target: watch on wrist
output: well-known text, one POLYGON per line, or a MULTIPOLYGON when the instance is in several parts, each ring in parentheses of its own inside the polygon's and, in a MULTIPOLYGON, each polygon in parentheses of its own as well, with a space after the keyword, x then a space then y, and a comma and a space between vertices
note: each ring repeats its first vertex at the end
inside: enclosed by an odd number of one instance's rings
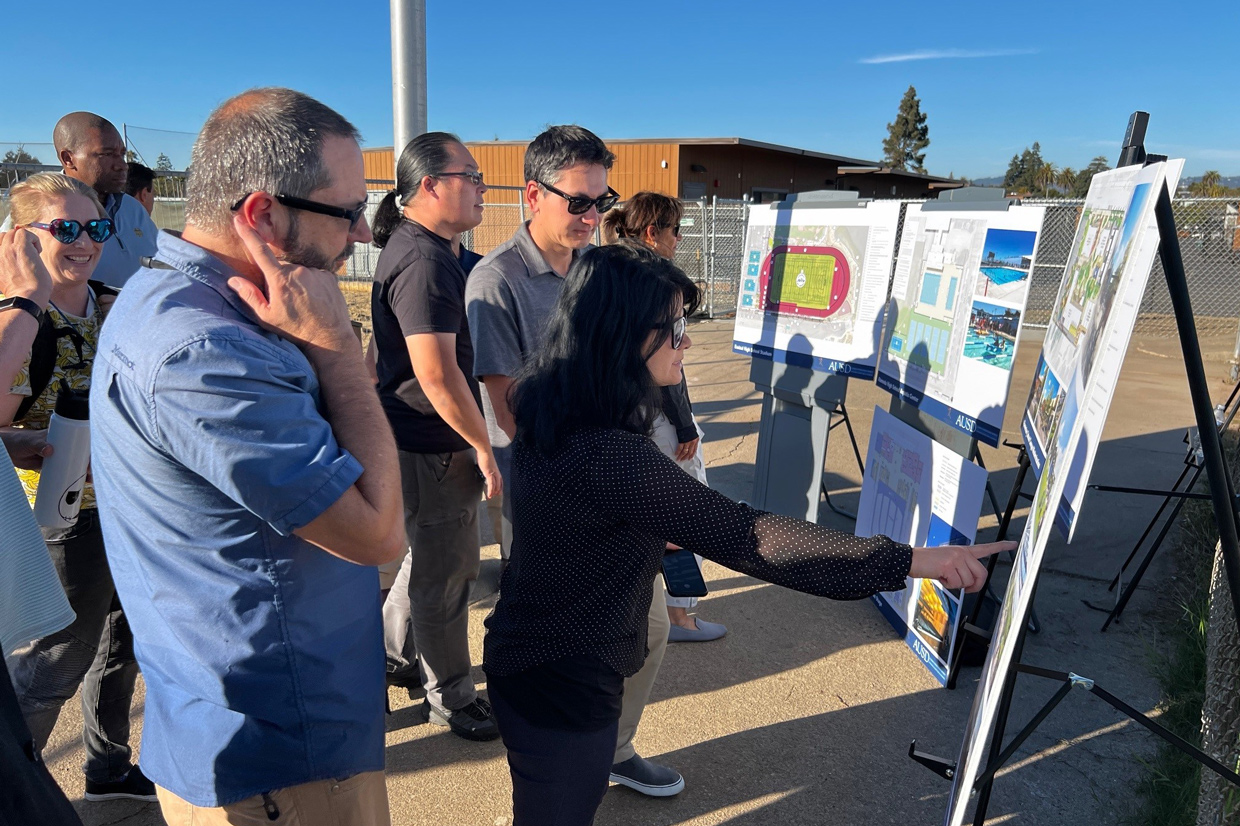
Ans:
POLYGON ((0 299, 0 312, 11 309, 23 310, 31 314, 37 321, 41 320, 43 311, 36 302, 28 298, 20 296, 14 296, 6 298, 0 299))

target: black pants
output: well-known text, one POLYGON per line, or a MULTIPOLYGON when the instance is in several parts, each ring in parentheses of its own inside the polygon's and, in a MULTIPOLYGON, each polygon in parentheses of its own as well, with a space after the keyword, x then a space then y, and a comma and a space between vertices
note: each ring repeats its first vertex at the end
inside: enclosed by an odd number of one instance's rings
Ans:
POLYGON ((42 529, 49 552, 76 618, 67 628, 35 641, 8 659, 9 671, 36 748, 41 751, 55 726, 61 707, 80 687, 83 720, 84 772, 88 780, 103 783, 121 780, 131 768, 130 713, 138 668, 134 658, 132 634, 120 606, 107 562, 97 509, 82 509, 77 524, 67 529, 42 529))
POLYGON ((536 726, 517 713, 505 699, 499 685, 488 685, 488 693, 507 753, 513 787, 513 826, 590 826, 607 789, 616 743, 618 719, 595 731, 564 731, 536 726))

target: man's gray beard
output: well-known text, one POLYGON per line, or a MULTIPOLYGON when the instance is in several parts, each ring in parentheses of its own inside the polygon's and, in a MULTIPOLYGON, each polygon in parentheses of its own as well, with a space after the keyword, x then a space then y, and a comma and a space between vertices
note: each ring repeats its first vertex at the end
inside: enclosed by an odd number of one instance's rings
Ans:
POLYGON ((310 245, 301 242, 298 222, 294 216, 291 222, 288 240, 285 246, 285 258, 288 262, 310 268, 319 269, 334 273, 353 255, 355 245, 351 243, 347 244, 341 254, 333 259, 325 257, 323 253, 310 245))

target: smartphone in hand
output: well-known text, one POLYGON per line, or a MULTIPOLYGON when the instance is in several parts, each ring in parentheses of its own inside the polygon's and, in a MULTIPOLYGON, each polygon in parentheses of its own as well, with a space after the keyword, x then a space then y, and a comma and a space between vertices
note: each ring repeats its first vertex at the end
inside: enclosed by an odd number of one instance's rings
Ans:
POLYGON ((668 594, 674 597, 702 597, 709 593, 693 551, 681 549, 666 553, 662 559, 662 568, 668 594))

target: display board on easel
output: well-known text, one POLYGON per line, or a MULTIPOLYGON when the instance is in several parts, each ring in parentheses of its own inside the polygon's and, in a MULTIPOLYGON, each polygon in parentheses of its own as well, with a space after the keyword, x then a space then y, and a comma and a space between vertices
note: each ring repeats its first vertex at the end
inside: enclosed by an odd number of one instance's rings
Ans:
POLYGON ((1030 456, 1037 450, 1041 472, 992 638, 955 768, 945 826, 963 824, 971 791, 982 765, 984 744, 994 728, 1005 679, 1010 679, 1023 623, 1030 608, 1038 570, 1062 501, 1074 482, 1081 488, 1088 475, 1159 240, 1154 203, 1178 179, 1182 161, 1119 168, 1094 177, 1050 324, 1060 332, 1048 337, 1030 395, 1036 446, 1030 446, 1030 456), (1101 205, 1096 216, 1088 210, 1091 203, 1101 205))
POLYGON ((750 212, 740 277, 733 350, 751 356, 750 380, 763 395, 751 502, 755 507, 817 522, 828 434, 836 422, 848 423, 845 402, 848 379, 873 377, 899 218, 899 203, 860 201, 855 193, 828 191, 798 194, 781 203, 753 207, 750 212))
POLYGON ((938 203, 908 206, 893 278, 891 308, 877 371, 877 385, 924 412, 993 447, 998 445, 1039 236, 1045 213, 1044 207, 1013 206, 1002 210, 943 210, 938 203))
POLYGON ((757 205, 750 209, 743 255, 743 265, 734 330, 734 352, 808 368, 815 371, 842 374, 861 379, 872 379, 880 339, 900 209, 899 202, 868 202, 862 206, 855 200, 826 208, 807 203, 757 205))
POLYGON ((1084 204, 1039 359, 1020 428, 1034 473, 1042 474, 1052 442, 1051 430, 1071 396, 1083 400, 1087 384, 1095 383, 1088 405, 1080 409, 1081 443, 1069 466, 1064 496, 1055 509, 1055 522, 1064 538, 1071 540, 1102 430, 1159 242, 1153 211, 1160 175, 1173 192, 1183 169, 1183 160, 1145 167, 1125 167, 1095 176, 1084 204))
MULTIPOLYGON (((883 535, 914 546, 973 544, 985 493, 987 471, 880 408, 875 408, 855 530, 858 536, 883 535)), ((935 580, 908 578, 905 589, 873 595, 875 603, 939 683, 945 685, 961 615, 961 590, 948 590, 935 580)))

